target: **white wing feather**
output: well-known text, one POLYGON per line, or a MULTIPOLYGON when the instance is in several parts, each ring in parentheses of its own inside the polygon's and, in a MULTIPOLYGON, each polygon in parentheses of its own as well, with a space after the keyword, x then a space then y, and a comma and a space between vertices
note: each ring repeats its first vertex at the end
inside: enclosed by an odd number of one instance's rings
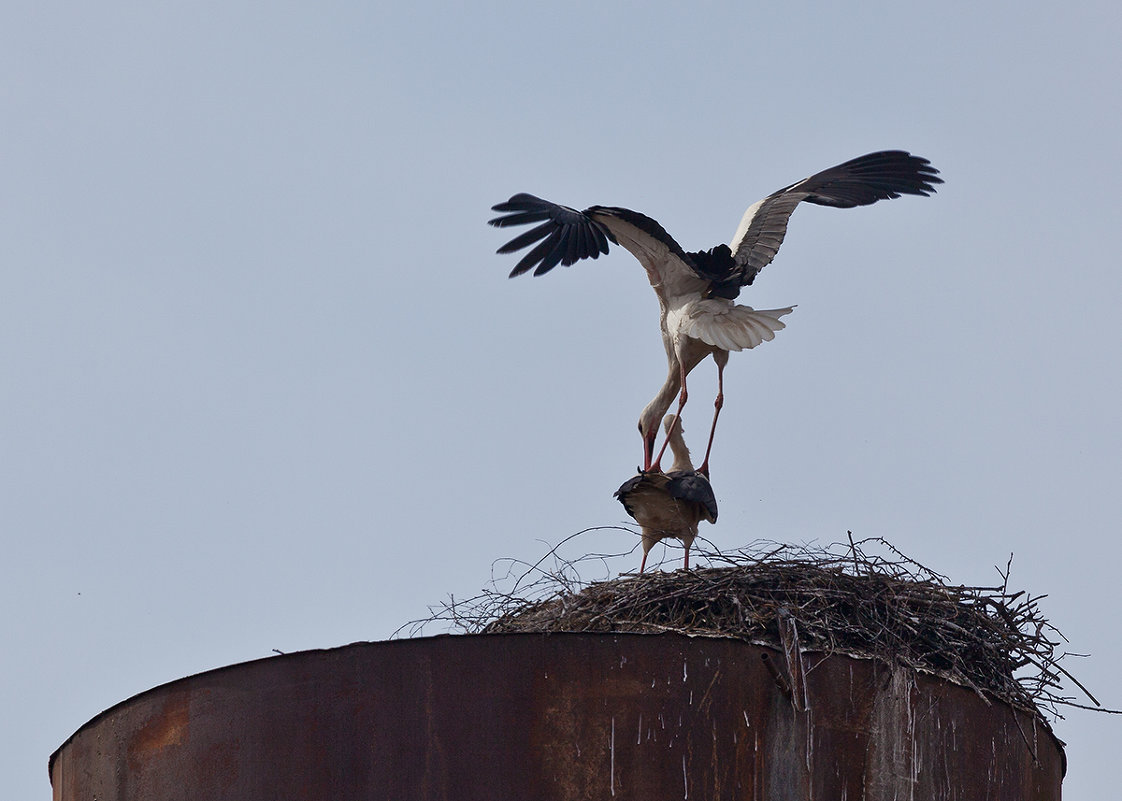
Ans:
POLYGON ((663 242, 628 222, 615 216, 601 213, 591 215, 608 228, 616 238, 619 244, 627 250, 640 262, 647 272, 650 283, 663 297, 668 297, 702 293, 708 287, 708 282, 701 278, 687 265, 663 242))

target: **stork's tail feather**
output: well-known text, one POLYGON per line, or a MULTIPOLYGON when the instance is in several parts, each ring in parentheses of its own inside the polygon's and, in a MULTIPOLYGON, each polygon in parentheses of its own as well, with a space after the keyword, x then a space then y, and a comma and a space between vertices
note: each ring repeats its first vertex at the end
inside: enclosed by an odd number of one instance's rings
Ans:
POLYGON ((725 306, 715 306, 713 313, 702 312, 694 318, 689 334, 711 345, 730 351, 737 351, 754 348, 762 342, 772 340, 776 332, 786 327, 780 318, 792 312, 794 307, 768 310, 757 310, 743 305, 725 306))

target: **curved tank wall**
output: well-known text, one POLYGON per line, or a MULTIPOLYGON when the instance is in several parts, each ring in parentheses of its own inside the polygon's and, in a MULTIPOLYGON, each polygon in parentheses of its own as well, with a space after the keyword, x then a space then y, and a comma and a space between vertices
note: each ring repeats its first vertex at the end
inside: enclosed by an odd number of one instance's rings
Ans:
POLYGON ((806 653, 802 690, 791 693, 781 652, 732 640, 625 634, 509 634, 488 636, 453 636, 358 644, 331 650, 301 652, 218 669, 163 685, 124 701, 85 724, 50 759, 50 773, 55 801, 338 799, 548 801, 554 799, 1004 799, 1052 801, 1059 799, 1064 753, 1050 731, 1032 716, 983 699, 970 690, 930 676, 892 669, 874 660, 806 653))

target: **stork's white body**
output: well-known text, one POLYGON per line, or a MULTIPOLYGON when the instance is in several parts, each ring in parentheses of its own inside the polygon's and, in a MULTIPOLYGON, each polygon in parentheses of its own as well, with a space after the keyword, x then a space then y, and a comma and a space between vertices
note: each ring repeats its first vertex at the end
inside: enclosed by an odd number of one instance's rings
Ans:
MULTIPOLYGON (((779 318, 792 311, 793 307, 759 311, 725 298, 706 297, 710 283, 688 268, 670 246, 630 223, 610 214, 593 212, 591 216, 614 234, 619 244, 632 253, 644 268, 660 304, 660 328, 668 364, 668 373, 663 385, 640 415, 639 428, 645 439, 654 440, 652 436, 677 395, 680 401, 677 418, 686 399, 685 377, 710 354, 722 373, 730 351, 749 349, 773 338, 775 333, 786 326, 779 318)), ((644 469, 658 469, 662 451, 652 465, 653 448, 648 446, 645 452, 644 469)), ((709 451, 708 447, 701 471, 708 473, 709 451)), ((719 394, 717 403, 717 415, 724 395, 719 394)))

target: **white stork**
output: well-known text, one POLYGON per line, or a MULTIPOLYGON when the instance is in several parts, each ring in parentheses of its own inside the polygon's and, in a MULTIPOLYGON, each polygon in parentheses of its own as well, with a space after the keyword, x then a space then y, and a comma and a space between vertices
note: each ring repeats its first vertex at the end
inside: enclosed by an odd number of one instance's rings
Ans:
POLYGON ((698 533, 699 521, 705 520, 715 524, 718 514, 717 503, 708 478, 694 469, 683 435, 682 425, 674 415, 667 415, 664 421, 668 441, 675 460, 670 473, 645 471, 623 483, 614 495, 641 527, 643 555, 639 573, 643 573, 649 551, 660 540, 667 537, 681 539, 685 548, 684 567, 689 568, 689 550, 698 533))
POLYGON ((707 475, 717 419, 723 403, 723 371, 729 352, 751 348, 772 338, 785 324, 779 319, 793 309, 757 310, 733 302, 743 286, 751 285, 759 271, 773 260, 785 236, 789 218, 800 201, 845 209, 907 194, 929 196, 942 181, 928 160, 899 150, 873 152, 825 170, 775 192, 747 209, 729 245, 719 245, 706 251, 686 252, 656 221, 640 213, 623 208, 596 205, 579 211, 520 192, 492 209, 503 214, 489 221, 496 227, 541 223, 498 248, 501 255, 533 245, 512 270, 511 278, 531 270, 540 276, 560 264, 565 266, 609 252, 609 242, 623 246, 641 262, 660 302, 660 325, 668 362, 668 375, 661 389, 642 411, 638 427, 644 443, 644 470, 658 470, 667 443, 652 459, 659 422, 678 394, 677 419, 687 399, 686 376, 705 356, 712 355, 718 370, 718 390, 708 445, 699 472, 707 475))

